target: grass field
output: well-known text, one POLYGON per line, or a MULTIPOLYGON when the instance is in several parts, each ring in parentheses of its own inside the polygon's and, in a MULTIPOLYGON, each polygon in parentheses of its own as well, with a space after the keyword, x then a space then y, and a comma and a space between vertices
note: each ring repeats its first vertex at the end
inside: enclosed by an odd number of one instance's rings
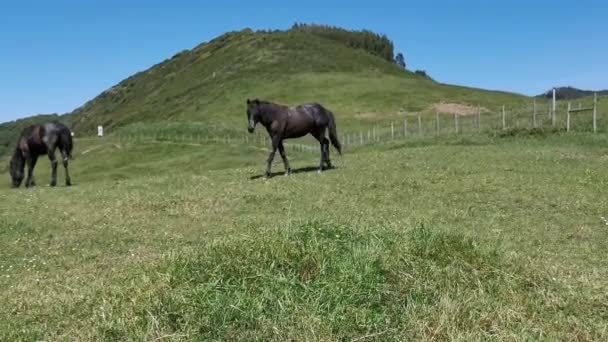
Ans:
MULTIPOLYGON (((317 154, 288 151, 293 167, 301 171, 289 177, 278 176, 267 181, 254 177, 261 174, 267 150, 240 145, 155 143, 136 144, 90 140, 78 141, 71 174, 76 186, 11 190, 5 173, 0 188, 0 340, 319 340, 478 340, 489 339, 604 340, 608 339, 607 224, 602 218, 608 216, 606 134, 539 135, 502 138, 484 136, 428 138, 361 147, 335 159, 338 169, 321 174, 306 169, 319 163, 317 154)), ((40 161, 37 170, 38 185, 48 182, 48 161, 40 161)), ((278 157, 273 171, 284 170, 278 157)))

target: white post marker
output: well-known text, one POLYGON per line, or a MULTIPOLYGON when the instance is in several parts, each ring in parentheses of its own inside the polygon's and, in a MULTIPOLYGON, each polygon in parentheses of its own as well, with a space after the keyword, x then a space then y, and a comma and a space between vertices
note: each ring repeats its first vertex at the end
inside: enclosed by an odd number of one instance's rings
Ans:
POLYGON ((101 125, 97 127, 98 133, 98 137, 103 137, 103 125, 102 127, 101 125))

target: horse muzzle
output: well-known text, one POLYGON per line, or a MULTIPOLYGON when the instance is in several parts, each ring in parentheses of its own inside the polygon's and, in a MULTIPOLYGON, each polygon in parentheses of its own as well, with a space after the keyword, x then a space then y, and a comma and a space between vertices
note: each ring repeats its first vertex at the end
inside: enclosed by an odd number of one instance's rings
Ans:
POLYGON ((248 131, 249 133, 253 133, 254 132, 254 128, 252 127, 248 127, 248 131))

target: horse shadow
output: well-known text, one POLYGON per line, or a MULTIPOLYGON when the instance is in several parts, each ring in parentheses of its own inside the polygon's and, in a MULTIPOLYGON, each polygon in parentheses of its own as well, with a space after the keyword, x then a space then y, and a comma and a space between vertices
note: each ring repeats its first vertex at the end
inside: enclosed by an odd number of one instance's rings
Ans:
MULTIPOLYGON (((296 174, 313 172, 317 172, 320 168, 317 166, 308 166, 310 167, 305 167, 294 169, 292 169, 291 173, 292 175, 296 174)), ((276 176, 281 176, 285 174, 284 170, 283 172, 273 172, 271 173, 269 178, 272 178, 276 176)), ((249 178, 253 180, 264 178, 266 176, 263 174, 259 175, 256 175, 249 178)), ((335 169, 335 166, 329 169, 325 169, 323 172, 331 171, 331 170, 335 169)))

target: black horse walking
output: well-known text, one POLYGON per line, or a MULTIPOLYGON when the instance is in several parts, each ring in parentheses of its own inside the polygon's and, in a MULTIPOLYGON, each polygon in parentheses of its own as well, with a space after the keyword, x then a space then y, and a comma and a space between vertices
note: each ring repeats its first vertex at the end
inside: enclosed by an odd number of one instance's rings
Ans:
POLYGON ((20 186, 24 177, 24 169, 26 164, 28 168, 28 172, 25 187, 35 186, 33 171, 39 156, 47 154, 51 162, 52 170, 52 177, 50 185, 55 186, 57 182, 57 161, 55 157, 55 151, 59 148, 63 161, 63 165, 65 169, 66 185, 70 186, 71 182, 68 170, 68 160, 72 158, 71 154, 73 147, 71 132, 64 124, 57 122, 52 122, 39 125, 33 125, 26 128, 22 131, 14 151, 10 164, 10 173, 12 180, 12 186, 16 188, 20 186))
POLYGON ((329 156, 329 145, 330 141, 341 155, 341 145, 338 140, 334 115, 320 104, 315 103, 299 105, 293 108, 256 99, 252 101, 248 99, 247 104, 248 130, 252 134, 256 124, 261 123, 266 129, 272 141, 272 151, 267 159, 266 177, 270 177, 271 167, 275 154, 278 148, 286 170, 285 176, 292 172, 283 145, 283 139, 303 137, 309 133, 319 141, 321 150, 321 158, 319 172, 332 168, 329 156), (327 131, 330 135, 328 140, 326 136, 327 131))

